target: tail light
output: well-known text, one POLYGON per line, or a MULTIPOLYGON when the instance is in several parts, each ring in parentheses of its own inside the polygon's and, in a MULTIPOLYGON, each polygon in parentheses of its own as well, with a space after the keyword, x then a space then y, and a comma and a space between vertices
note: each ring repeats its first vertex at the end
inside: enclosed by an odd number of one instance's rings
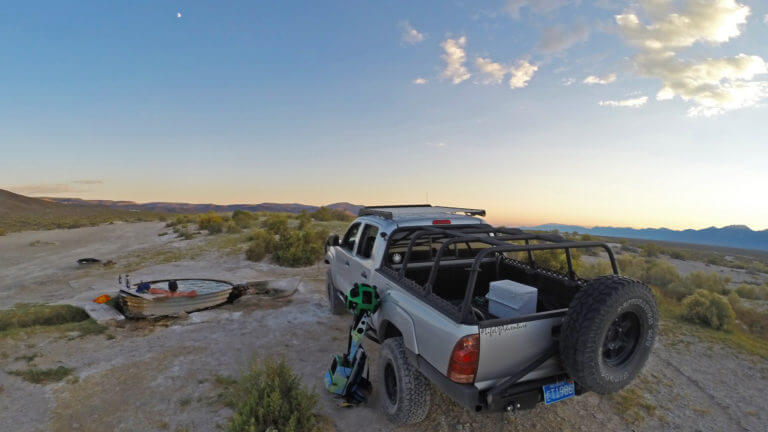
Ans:
POLYGON ((434 225, 446 225, 451 224, 451 221, 448 219, 440 219, 436 220, 433 220, 432 223, 434 225))
POLYGON ((448 368, 448 377, 453 381, 459 383, 473 383, 476 375, 479 357, 479 334, 472 334, 463 337, 457 342, 452 352, 448 368))

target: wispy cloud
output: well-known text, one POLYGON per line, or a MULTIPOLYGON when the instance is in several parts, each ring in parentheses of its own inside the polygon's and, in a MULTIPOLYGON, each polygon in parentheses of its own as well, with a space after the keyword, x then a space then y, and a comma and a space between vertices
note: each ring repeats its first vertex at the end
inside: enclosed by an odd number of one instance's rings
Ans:
POLYGON ((495 62, 489 58, 477 57, 475 60, 475 65, 479 72, 481 77, 478 83, 487 85, 496 84, 500 84, 509 74, 509 86, 513 89, 525 87, 538 69, 538 65, 533 65, 526 60, 519 60, 514 67, 495 62))
POLYGON ((649 101, 647 95, 642 97, 619 100, 610 100, 600 101, 598 105, 602 106, 617 107, 621 107, 638 108, 644 105, 649 101))
POLYGON ((564 86, 569 86, 573 85, 576 81, 576 79, 574 78, 568 77, 570 78, 565 78, 561 80, 561 84, 564 86))
POLYGON ((615 82, 618 76, 614 73, 610 73, 601 77, 600 76, 592 75, 587 76, 583 81, 584 84, 591 85, 606 85, 615 82))
POLYGON ((445 142, 439 141, 437 142, 428 142, 425 144, 429 147, 433 148, 440 149, 444 148, 448 146, 445 142))
POLYGON ((424 78, 420 77, 416 77, 412 82, 413 84, 418 85, 424 85, 428 83, 428 80, 424 78))
POLYGON ((442 58, 446 64, 445 68, 441 73, 441 77, 445 79, 450 79, 454 84, 458 84, 470 78, 471 75, 467 69, 465 64, 466 60, 466 53, 464 49, 466 42, 466 36, 455 39, 447 39, 440 44, 444 51, 442 58))
POLYGON ((401 39, 404 43, 413 44, 417 44, 423 41, 426 36, 415 28, 407 21, 403 21, 399 24, 402 30, 401 39))
POLYGON ((693 104, 688 111, 688 116, 714 116, 732 110, 755 106, 768 96, 768 82, 755 80, 756 76, 768 73, 766 62, 759 56, 743 54, 728 57, 693 60, 680 58, 677 50, 691 47, 698 42, 720 44, 739 37, 750 13, 749 7, 734 0, 689 0, 677 9, 672 9, 672 3, 653 0, 643 0, 642 4, 651 20, 650 24, 644 24, 632 9, 615 17, 623 38, 640 49, 640 53, 634 57, 634 65, 640 75, 661 79, 662 87, 656 96, 657 100, 668 100, 678 97, 693 104))
POLYGON ((85 179, 83 180, 76 180, 72 182, 76 184, 91 185, 98 185, 103 184, 102 180, 85 179))
POLYGON ((537 45, 537 49, 546 53, 552 54, 566 50, 578 43, 585 42, 589 37, 589 30, 585 24, 577 24, 572 27, 568 28, 561 26, 556 26, 545 29, 540 40, 537 45))
POLYGON ((504 11, 514 18, 519 18, 521 10, 525 8, 529 10, 530 12, 538 14, 546 14, 571 4, 579 4, 580 0, 507 0, 504 7, 504 11))

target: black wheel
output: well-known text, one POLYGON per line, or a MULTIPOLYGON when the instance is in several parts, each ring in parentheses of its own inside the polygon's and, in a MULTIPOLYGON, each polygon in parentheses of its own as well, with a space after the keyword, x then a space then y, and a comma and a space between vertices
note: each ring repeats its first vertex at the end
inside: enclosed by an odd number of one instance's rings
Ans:
POLYGON ((645 284, 625 277, 610 275, 600 277, 590 282, 575 295, 563 322, 560 341, 560 355, 566 370, 574 380, 587 390, 602 394, 617 392, 631 382, 644 366, 651 352, 658 330, 658 312, 653 293, 645 284))
POLYGON ((424 420, 429 409, 430 399, 430 386, 428 380, 417 370, 412 366, 408 360, 402 337, 394 337, 384 341, 377 367, 382 395, 381 399, 385 414, 392 423, 399 424, 416 423, 424 420))
POLYGON ((345 313, 346 308, 344 303, 339 296, 333 284, 330 271, 327 274, 327 295, 329 304, 329 308, 330 312, 334 315, 340 315, 345 313))

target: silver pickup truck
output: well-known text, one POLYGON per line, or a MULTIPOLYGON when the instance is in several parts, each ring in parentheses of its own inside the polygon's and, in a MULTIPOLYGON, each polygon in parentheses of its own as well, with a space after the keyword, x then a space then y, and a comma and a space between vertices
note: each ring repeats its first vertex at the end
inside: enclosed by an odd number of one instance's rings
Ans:
POLYGON ((429 381, 464 407, 475 412, 528 409, 541 402, 548 404, 589 391, 605 395, 619 390, 631 382, 644 365, 653 346, 658 328, 658 311, 652 291, 641 282, 620 276, 611 248, 606 243, 570 241, 558 235, 529 233, 517 229, 493 227, 482 221, 485 210, 423 206, 364 207, 342 238, 331 236, 326 244, 327 290, 331 313, 345 313, 344 298, 356 282, 375 286, 382 301, 367 336, 383 346, 376 367, 385 413, 393 423, 414 423, 423 420, 430 406, 429 381), (506 315, 489 306, 488 293, 498 282, 520 284, 535 290, 535 309, 523 315, 506 315), (609 259, 614 273, 588 280, 578 276, 572 254, 575 249, 598 249, 609 259), (562 273, 537 264, 537 256, 562 254, 567 270, 562 273))

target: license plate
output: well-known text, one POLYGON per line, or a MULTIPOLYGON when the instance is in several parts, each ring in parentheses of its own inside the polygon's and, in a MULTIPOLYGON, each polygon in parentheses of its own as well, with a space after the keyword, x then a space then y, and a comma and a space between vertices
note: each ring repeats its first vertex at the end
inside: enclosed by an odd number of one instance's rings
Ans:
POLYGON ((572 379, 567 381, 543 386, 544 400, 546 405, 547 405, 575 396, 575 387, 572 379))

